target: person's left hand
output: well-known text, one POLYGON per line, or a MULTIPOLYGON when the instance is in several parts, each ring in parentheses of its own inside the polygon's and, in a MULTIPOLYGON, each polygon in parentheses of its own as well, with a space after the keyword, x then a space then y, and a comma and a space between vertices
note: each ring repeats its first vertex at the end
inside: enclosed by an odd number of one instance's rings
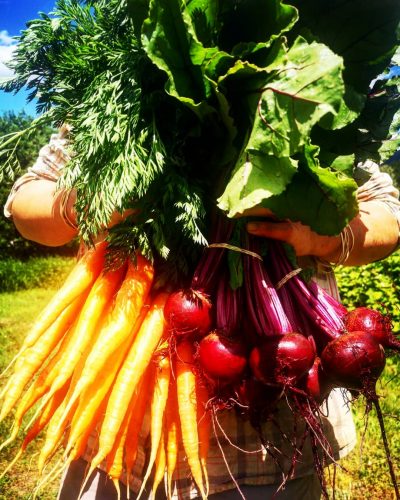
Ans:
POLYGON ((269 220, 252 221, 247 223, 247 231, 251 234, 262 237, 270 238, 286 242, 293 247, 297 256, 312 255, 334 263, 339 257, 341 245, 341 240, 340 235, 336 236, 323 236, 313 231, 310 227, 298 222, 293 222, 289 220, 282 221, 277 219, 272 212, 268 209, 256 207, 245 212, 243 215, 248 216, 264 217, 269 220))

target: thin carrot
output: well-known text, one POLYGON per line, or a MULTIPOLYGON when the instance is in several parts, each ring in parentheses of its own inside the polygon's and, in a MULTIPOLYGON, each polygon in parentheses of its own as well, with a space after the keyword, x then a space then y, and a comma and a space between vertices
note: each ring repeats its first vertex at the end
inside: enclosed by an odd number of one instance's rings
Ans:
POLYGON ((137 387, 151 360, 152 355, 164 333, 165 322, 163 312, 164 305, 168 295, 166 294, 160 294, 154 301, 145 317, 137 334, 115 382, 112 392, 110 396, 102 429, 99 438, 99 452, 92 461, 92 467, 97 467, 107 454, 111 451, 113 444, 137 387))
POLYGON ((197 377, 196 382, 197 410, 197 423, 199 438, 199 456, 202 467, 206 488, 207 496, 209 489, 209 482, 207 468, 207 459, 209 448, 209 444, 211 432, 211 417, 208 409, 207 408, 207 404, 210 398, 208 390, 199 377, 197 377))
POLYGON ((140 498, 144 491, 146 484, 156 460, 158 450, 160 441, 163 436, 163 424, 164 416, 168 395, 171 369, 169 356, 159 358, 155 374, 155 381, 151 405, 151 420, 150 429, 151 447, 147 470, 146 470, 140 490, 137 496, 137 500, 140 498))
POLYGON ((66 395, 69 385, 68 381, 63 387, 56 392, 43 409, 40 415, 28 431, 14 459, 9 463, 7 467, 0 476, 0 479, 11 469, 23 454, 28 446, 40 433, 46 426, 50 420, 56 409, 60 404, 66 395))
MULTIPOLYGON (((125 444, 125 465, 127 473, 127 495, 129 499, 129 485, 131 481, 133 467, 138 455, 138 446, 140 438, 145 439, 148 431, 147 426, 144 425, 146 411, 149 409, 149 394, 147 390, 138 391, 138 397, 135 406, 134 411, 132 411, 129 422, 127 436, 125 444)), ((150 364, 142 379, 142 387, 146 388, 150 387, 154 379, 154 364, 150 364)))
POLYGON ((65 407, 67 403, 67 396, 58 407, 54 413, 49 423, 46 433, 45 441, 40 451, 40 454, 38 460, 38 466, 39 474, 42 474, 45 465, 49 458, 54 452, 60 444, 62 439, 63 433, 65 429, 66 425, 60 426, 58 422, 64 412, 65 407))
POLYGON ((98 243, 95 248, 88 251, 85 254, 77 263, 70 273, 60 290, 55 294, 48 304, 42 311, 29 332, 25 338, 21 348, 13 359, 2 373, 3 376, 25 350, 34 345, 45 330, 49 328, 67 306, 70 304, 86 290, 90 287, 100 273, 104 266, 106 242, 98 243))
POLYGON ((85 351, 87 346, 94 342, 97 337, 97 331, 99 323, 104 312, 121 283, 126 270, 126 266, 122 266, 114 271, 109 271, 100 275, 93 286, 81 311, 72 335, 69 336, 68 342, 63 349, 62 356, 50 389, 46 397, 50 398, 54 392, 70 378, 76 365, 76 360, 79 360, 85 351))
POLYGON ((123 459, 125 448, 125 444, 129 428, 129 424, 132 416, 137 410, 137 405, 141 398, 141 394, 147 391, 149 385, 143 386, 144 381, 148 382, 148 377, 143 376, 136 388, 128 407, 118 433, 114 441, 111 451, 108 453, 106 461, 106 471, 111 479, 119 480, 123 469, 123 459))
POLYGON ((136 409, 136 404, 139 398, 139 395, 142 388, 142 380, 141 380, 132 398, 130 403, 115 439, 111 450, 106 459, 106 471, 109 477, 113 482, 117 491, 118 497, 119 499, 121 495, 119 479, 122 477, 125 448, 125 444, 129 427, 129 423, 131 415, 136 409))
MULTIPOLYGON (((53 379, 56 375, 58 366, 62 358, 63 345, 67 344, 67 338, 65 336, 56 353, 47 364, 30 386, 24 394, 17 407, 13 417, 13 422, 12 431, 8 439, 1 443, 0 450, 12 442, 16 437, 22 424, 23 419, 27 412, 42 396, 49 388, 53 379)), ((32 423, 43 410, 44 407, 47 406, 47 402, 41 404, 39 408, 37 409, 28 426, 29 427, 32 423)))
POLYGON ((154 269, 148 261, 140 255, 138 255, 135 263, 129 262, 127 273, 123 282, 115 298, 115 304, 110 316, 110 320, 102 330, 95 343, 87 359, 82 373, 68 404, 66 408, 66 414, 68 414, 71 406, 76 402, 83 390, 96 380, 99 373, 106 371, 110 356, 121 347, 128 338, 132 339, 132 331, 136 329, 135 324, 138 320, 142 321, 141 312, 148 294, 150 290, 154 273, 154 269))
POLYGON ((203 483, 202 468, 199 456, 199 441, 197 425, 196 377, 193 369, 194 365, 193 350, 192 344, 186 341, 184 341, 176 345, 176 369, 177 393, 179 413, 181 425, 182 441, 183 445, 194 481, 195 481, 203 499, 207 497, 203 483))
MULTIPOLYGON (((69 402, 69 398, 73 392, 83 370, 87 357, 90 352, 91 347, 87 346, 85 351, 78 361, 75 368, 67 395, 57 410, 49 423, 44 444, 41 450, 38 461, 38 469, 41 472, 47 460, 52 454, 60 442, 68 422, 69 415, 76 417, 73 412, 79 404, 76 402, 72 405, 68 414, 64 413, 69 402)), ((111 308, 110 304, 103 313, 101 321, 101 325, 106 325, 109 319, 109 312, 111 308)), ((86 421, 87 426, 91 422, 90 418, 93 417, 93 413, 89 415, 89 423, 86 421)), ((90 403, 92 404, 95 398, 91 398, 90 403)), ((96 334, 99 335, 101 331, 101 327, 96 334)), ((90 405, 86 404, 85 408, 90 405)))
POLYGON ((0 414, 0 422, 7 416, 20 397, 25 387, 32 379, 51 353, 61 339, 68 331, 79 310, 81 309, 82 303, 87 296, 81 295, 61 313, 59 317, 43 334, 36 343, 25 351, 23 356, 19 358, 14 367, 14 372, 3 389, 0 396, 4 398, 0 414))
POLYGON ((151 492, 154 499, 157 489, 164 477, 166 466, 166 454, 165 449, 164 436, 162 436, 160 440, 156 458, 155 463, 155 467, 154 478, 151 492))
POLYGON ((69 463, 82 457, 87 449, 90 438, 94 433, 97 435, 102 422, 107 402, 109 391, 105 396, 96 394, 98 401, 90 400, 89 404, 84 407, 81 412, 77 412, 71 423, 71 431, 73 430, 75 436, 68 436, 68 445, 63 454, 65 463, 69 463))
POLYGON ((168 400, 166 412, 165 440, 166 444, 167 479, 167 490, 168 498, 172 499, 172 478, 176 467, 178 456, 179 428, 179 417, 177 403, 176 385, 174 380, 171 380, 168 400))
MULTIPOLYGON (((58 377, 60 371, 64 370, 66 360, 65 353, 76 335, 65 336, 59 347, 57 352, 50 361, 40 373, 33 383, 25 393, 16 410, 14 418, 14 423, 20 423, 24 414, 40 397, 49 392, 53 385, 54 380, 58 377)), ((85 340, 86 345, 85 350, 79 349, 79 355, 71 362, 74 374, 73 377, 74 383, 70 385, 76 385, 79 374, 83 368, 85 360, 91 349, 89 343, 95 341, 101 330, 101 326, 106 324, 109 318, 109 313, 111 309, 111 305, 109 302, 102 312, 102 316, 96 324, 97 328, 91 332, 91 336, 88 341, 85 340)), ((49 398, 49 394, 43 399, 39 408, 39 412, 42 406, 46 404, 49 398)))
MULTIPOLYGON (((84 446, 82 442, 86 440, 91 432, 94 428, 99 420, 100 411, 102 414, 102 421, 104 421, 105 410, 107 406, 113 384, 132 341, 130 338, 127 338, 122 346, 109 357, 109 368, 99 373, 95 381, 88 387, 84 391, 79 399, 79 404, 76 410, 71 416, 71 421, 70 430, 64 454, 65 457, 70 456, 76 457, 77 450, 84 446)), ((146 314, 145 308, 140 313, 140 319, 136 322, 135 327, 132 332, 132 336, 135 337, 146 314)), ((80 367, 74 374, 74 379, 79 380, 85 364, 86 355, 84 354, 80 367)), ((111 317, 106 315, 103 321, 107 326, 111 317)), ((73 393, 75 388, 74 386, 68 396, 69 398, 73 393)), ((59 425, 63 426, 64 422, 60 418, 59 425)), ((68 419, 69 414, 65 414, 64 418, 68 419)), ((85 349, 90 352, 90 345, 85 349)), ((101 335, 102 329, 100 328, 98 335, 101 335)))

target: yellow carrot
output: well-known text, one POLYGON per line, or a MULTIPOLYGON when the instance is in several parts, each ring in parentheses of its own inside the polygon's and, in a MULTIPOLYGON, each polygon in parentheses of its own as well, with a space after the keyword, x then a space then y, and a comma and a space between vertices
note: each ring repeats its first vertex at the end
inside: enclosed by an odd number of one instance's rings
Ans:
POLYGON ((110 356, 122 346, 127 339, 133 339, 132 330, 137 331, 135 323, 142 320, 141 311, 151 287, 154 271, 150 263, 143 257, 138 255, 135 263, 129 262, 126 276, 116 296, 114 306, 107 324, 102 330, 89 354, 79 379, 65 411, 68 415, 71 406, 76 402, 82 392, 91 384, 96 381, 98 374, 106 371, 110 356))
MULTIPOLYGON (((14 414, 13 421, 12 432, 8 439, 1 444, 0 449, 1 450, 15 439, 21 427, 23 419, 27 412, 40 398, 49 388, 53 379, 56 375, 58 366, 62 357, 63 346, 67 343, 67 336, 65 336, 60 345, 56 353, 47 364, 30 386, 21 399, 14 414)), ((43 411, 43 407, 47 406, 48 400, 40 405, 28 426, 36 419, 38 414, 43 411)), ((49 398, 49 400, 53 400, 55 398, 49 398)))
MULTIPOLYGON (((143 428, 143 424, 146 412, 149 408, 149 393, 147 389, 145 390, 139 390, 137 399, 135 405, 134 411, 131 412, 128 428, 127 436, 125 444, 125 465, 127 473, 127 494, 129 499, 129 486, 132 474, 132 469, 137 457, 138 445, 140 437, 145 438, 146 429, 143 428)), ((141 383, 143 388, 149 388, 153 382, 154 378, 154 364, 152 363, 148 368, 142 379, 141 383)))
POLYGON ((66 394, 68 389, 69 383, 67 382, 64 386, 57 391, 49 401, 31 427, 28 431, 14 459, 9 463, 7 467, 0 476, 0 478, 4 476, 22 456, 28 446, 40 433, 46 426, 50 420, 58 406, 60 405, 66 394))
POLYGON ((164 436, 162 436, 160 440, 156 458, 155 463, 155 469, 153 483, 151 492, 153 498, 155 498, 156 492, 160 484, 164 477, 166 465, 166 456, 165 449, 164 436))
POLYGON ((152 355, 164 333, 165 322, 163 312, 164 305, 168 295, 166 294, 160 294, 154 301, 145 317, 137 334, 115 382, 112 392, 110 396, 102 429, 99 438, 99 452, 92 461, 92 466, 96 467, 111 450, 116 435, 121 426, 122 422, 129 407, 134 393, 139 383, 151 360, 152 355))
MULTIPOLYGON (((116 436, 111 450, 107 456, 106 463, 106 471, 108 475, 114 482, 114 485, 120 479, 123 469, 123 465, 126 439, 130 428, 130 423, 132 416, 139 410, 138 405, 141 405, 142 394, 147 393, 149 378, 147 372, 142 378, 137 386, 135 391, 132 397, 117 435, 116 436)), ((123 368, 122 366, 120 373, 123 368)))
POLYGON ((167 490, 168 498, 172 499, 172 478, 176 467, 178 456, 179 428, 179 418, 177 404, 177 397, 175 380, 171 380, 168 400, 166 412, 165 440, 166 446, 167 479, 167 490))
POLYGON ((207 405, 210 397, 207 389, 198 376, 196 383, 197 409, 197 423, 199 439, 199 456, 202 467, 204 479, 205 479, 207 496, 209 489, 209 482, 207 468, 207 460, 211 430, 211 417, 207 405))
POLYGON ((194 481, 195 481, 203 499, 207 497, 203 483, 202 468, 199 456, 199 439, 197 427, 197 411, 196 388, 196 377, 193 370, 194 366, 193 347, 191 343, 184 341, 176 345, 176 376, 178 404, 181 427, 182 441, 183 445, 194 481))
POLYGON ((137 500, 138 500, 143 493, 148 479, 155 463, 160 442, 163 435, 163 426, 164 416, 168 395, 171 368, 170 370, 170 361, 168 356, 159 358, 155 374, 155 381, 151 405, 151 415, 150 432, 151 446, 148 465, 146 472, 144 476, 141 488, 137 496, 137 500))
POLYGON ((70 304, 89 288, 103 269, 106 247, 106 243, 103 242, 98 244, 95 248, 88 251, 77 263, 70 273, 60 290, 56 293, 48 304, 40 314, 25 338, 21 348, 2 374, 3 376, 25 350, 34 345, 39 338, 52 324, 69 304, 70 304))
POLYGON ((142 380, 141 380, 132 398, 118 432, 114 439, 114 442, 111 450, 107 456, 106 461, 106 471, 109 477, 113 482, 117 491, 118 499, 121 496, 120 485, 119 481, 123 472, 123 468, 125 445, 129 428, 129 424, 131 416, 136 410, 136 406, 139 399, 139 395, 142 388, 142 380))
MULTIPOLYGON (((39 455, 38 464, 39 471, 41 472, 46 462, 60 443, 68 423, 68 419, 77 418, 73 411, 78 405, 78 401, 71 405, 67 414, 66 408, 78 382, 85 364, 88 355, 92 347, 87 346, 85 351, 78 361, 73 374, 68 392, 62 403, 56 411, 53 417, 49 423, 44 444, 39 455)), ((106 325, 109 320, 109 312, 112 306, 109 306, 103 313, 101 321, 101 325, 106 325)), ((94 412, 88 414, 89 421, 86 420, 85 425, 89 426, 94 412)), ((95 398, 91 398, 89 403, 93 404, 95 398)), ((101 333, 101 328, 98 329, 97 336, 101 333)), ((86 401, 85 409, 89 406, 86 401)), ((110 383, 112 383, 113 378, 110 383)))
POLYGON ((99 323, 104 312, 107 308, 121 282, 126 270, 126 266, 122 266, 114 271, 109 271, 100 275, 93 286, 81 311, 72 335, 69 336, 68 343, 63 347, 62 356, 49 391, 46 397, 51 398, 53 393, 69 379, 72 374, 77 362, 86 350, 87 346, 93 343, 97 337, 99 323))
POLYGON ((4 399, 1 409, 0 416, 0 422, 7 416, 20 397, 25 387, 32 379, 36 373, 47 359, 63 336, 67 333, 82 306, 85 296, 81 295, 61 313, 59 317, 43 334, 34 345, 24 351, 24 355, 16 362, 13 375, 9 379, 1 394, 4 399))

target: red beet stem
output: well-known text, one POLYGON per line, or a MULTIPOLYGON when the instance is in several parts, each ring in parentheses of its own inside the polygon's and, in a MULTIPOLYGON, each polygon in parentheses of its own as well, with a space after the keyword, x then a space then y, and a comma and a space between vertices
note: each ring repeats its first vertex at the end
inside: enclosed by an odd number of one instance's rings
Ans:
POLYGON ((385 429, 384 421, 381 409, 379 402, 378 397, 374 396, 376 397, 371 398, 376 411, 381 433, 382 438, 384 446, 390 474, 392 483, 395 491, 396 500, 399 500, 400 497, 399 490, 395 473, 392 459, 385 429))

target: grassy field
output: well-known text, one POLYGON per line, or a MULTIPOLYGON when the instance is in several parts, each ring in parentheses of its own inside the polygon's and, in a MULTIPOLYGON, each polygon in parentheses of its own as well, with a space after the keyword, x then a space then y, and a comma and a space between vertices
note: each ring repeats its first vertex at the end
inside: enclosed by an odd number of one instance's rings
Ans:
MULTIPOLYGON (((347 472, 338 470, 336 485, 336 499, 342 500, 363 499, 384 500, 394 498, 377 421, 373 411, 370 415, 366 432, 365 431, 364 401, 358 401, 354 406, 356 421, 360 438, 358 448, 347 458, 341 464, 347 472)), ((0 294, 0 365, 4 367, 15 352, 30 324, 40 310, 48 301, 54 292, 54 288, 49 289, 35 288, 34 289, 0 294)), ((381 403, 387 428, 387 432, 395 463, 400 463, 400 442, 397 438, 400 432, 400 418, 399 401, 400 397, 398 363, 389 358, 384 376, 378 385, 378 393, 382 396, 381 403)), ((35 467, 35 459, 40 447, 40 441, 32 445, 22 460, 0 480, 0 500, 19 500, 28 499, 36 484, 37 474, 35 467)), ((0 472, 3 471, 17 451, 17 444, 4 449, 0 455, 0 472)), ((46 488, 46 492, 37 497, 42 500, 50 500, 56 497, 57 480, 54 485, 46 488)), ((9 420, 0 424, 0 441, 7 437, 10 424, 9 420)))
MULTIPOLYGON (((23 336, 39 311, 43 308, 55 291, 55 288, 44 289, 35 288, 33 289, 0 294, 0 366, 5 367, 17 350, 23 336)), ((37 473, 35 466, 35 459, 40 448, 40 440, 28 448, 26 455, 0 480, 0 500, 24 500, 29 498, 36 485, 37 473)), ((19 441, 3 450, 0 454, 0 472, 5 469, 14 456, 18 448, 19 441)), ((46 488, 46 493, 42 493, 37 497, 41 500, 50 500, 56 497, 57 484, 53 484, 46 488)), ((1 441, 8 436, 11 420, 7 419, 0 424, 0 431, 1 441)))

